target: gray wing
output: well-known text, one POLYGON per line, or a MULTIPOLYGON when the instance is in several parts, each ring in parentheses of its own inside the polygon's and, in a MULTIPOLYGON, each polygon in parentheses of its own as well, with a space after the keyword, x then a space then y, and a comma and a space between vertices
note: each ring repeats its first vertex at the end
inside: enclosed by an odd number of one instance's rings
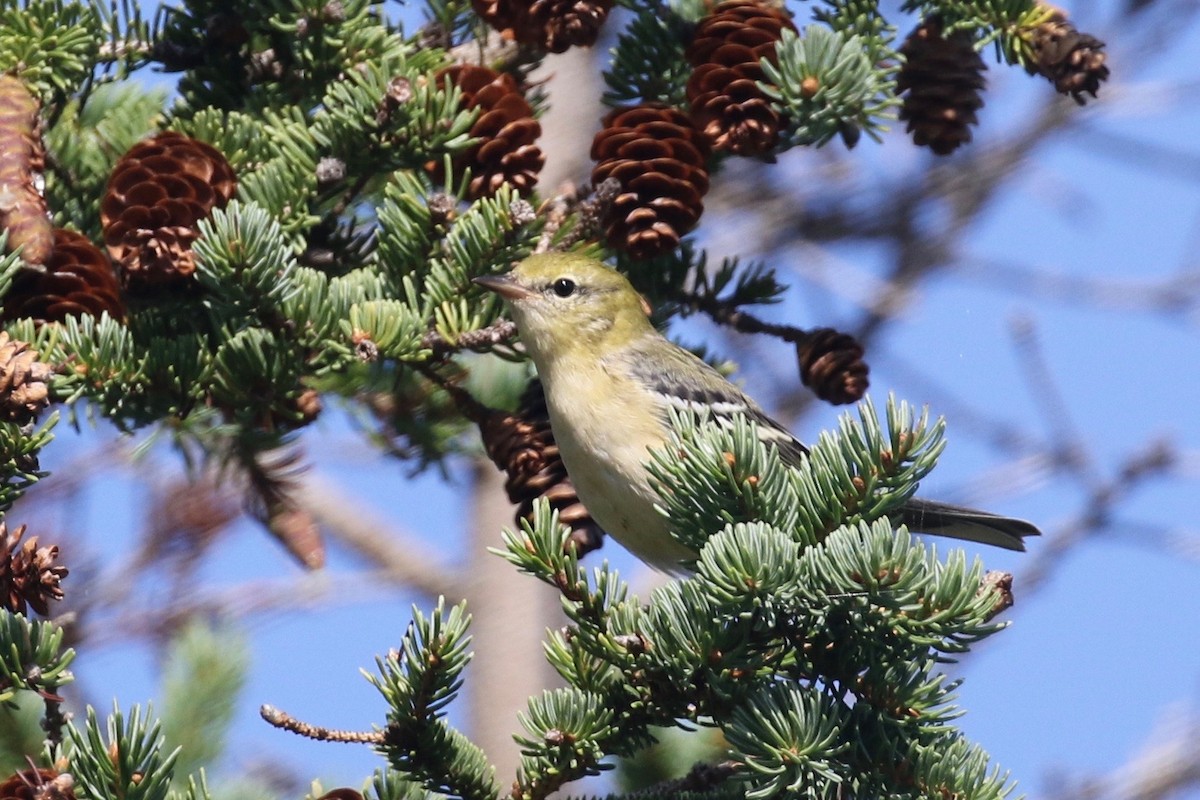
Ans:
MULTIPOLYGON (((766 443, 775 445, 785 463, 793 467, 800 465, 807 456, 808 448, 758 407, 751 399, 704 361, 683 348, 678 348, 678 356, 694 361, 706 374, 707 381, 682 381, 676 376, 653 368, 651 359, 636 359, 632 367, 634 376, 665 397, 670 406, 681 409, 706 409, 718 423, 740 413, 756 423, 760 438, 766 443)), ((1025 550, 1023 537, 1040 535, 1039 528, 1026 521, 941 502, 912 498, 900 509, 900 521, 912 531, 950 537, 1020 551, 1025 550)))
POLYGON ((637 359, 631 367, 634 377, 664 397, 669 405, 680 410, 706 410, 718 424, 740 414, 756 423, 759 437, 764 443, 776 445, 784 461, 791 466, 798 466, 807 454, 808 449, 785 428, 771 418, 749 397, 707 363, 689 351, 678 347, 678 357, 689 360, 705 374, 707 380, 684 381, 676 375, 653 369, 650 360, 637 359))

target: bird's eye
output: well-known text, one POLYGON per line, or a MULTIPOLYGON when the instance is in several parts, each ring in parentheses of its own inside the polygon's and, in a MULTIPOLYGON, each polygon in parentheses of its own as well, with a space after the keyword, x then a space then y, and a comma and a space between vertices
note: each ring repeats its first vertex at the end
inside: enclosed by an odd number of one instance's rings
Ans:
POLYGON ((552 285, 553 291, 560 297, 568 297, 574 293, 577 287, 575 282, 568 278, 558 278, 552 285))

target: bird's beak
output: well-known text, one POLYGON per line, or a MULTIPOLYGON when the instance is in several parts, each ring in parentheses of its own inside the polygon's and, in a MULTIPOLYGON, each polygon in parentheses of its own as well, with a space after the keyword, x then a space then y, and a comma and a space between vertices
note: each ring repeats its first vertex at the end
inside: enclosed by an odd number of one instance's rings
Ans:
POLYGON ((474 278, 473 282, 497 294, 506 299, 517 300, 531 297, 536 293, 514 280, 510 275, 498 275, 494 276, 483 276, 474 278))

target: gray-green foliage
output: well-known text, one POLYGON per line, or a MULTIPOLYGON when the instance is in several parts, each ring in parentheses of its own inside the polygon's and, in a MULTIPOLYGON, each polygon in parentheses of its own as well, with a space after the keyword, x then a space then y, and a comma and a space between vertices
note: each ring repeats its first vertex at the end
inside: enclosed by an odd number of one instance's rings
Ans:
MULTIPOLYGON (((568 685, 532 698, 522 720, 522 762, 511 797, 540 798, 652 744, 657 730, 678 725, 716 728, 727 744, 725 778, 697 797, 785 798, 854 796, 1000 798, 1012 793, 1009 778, 955 728, 954 683, 939 667, 1004 626, 991 620, 999 598, 983 581, 983 567, 956 550, 941 561, 886 518, 928 472, 940 450, 942 427, 890 400, 884 426, 867 403, 819 441, 799 467, 787 467, 744 420, 725 428, 680 415, 669 461, 660 458, 654 467, 666 495, 690 492, 692 503, 664 503, 676 536, 699 551, 693 576, 663 585, 643 603, 607 565, 586 571, 565 544, 570 532, 542 502, 522 531, 506 531, 503 555, 518 568, 558 588, 570 625, 547 638, 546 656, 568 685)), ((383 800, 444 796, 492 800, 502 784, 482 751, 446 720, 447 708, 460 690, 471 654, 466 607, 438 604, 429 615, 416 609, 398 650, 379 660, 374 682, 389 708, 377 746, 388 762, 370 794, 383 800)), ((202 776, 185 781, 182 773, 214 753, 188 738, 223 726, 220 698, 234 694, 240 671, 206 629, 196 629, 179 639, 173 685, 208 683, 215 694, 195 694, 205 713, 189 712, 173 690, 173 712, 185 714, 165 729, 138 708, 100 720, 94 712, 65 732, 73 776, 89 797, 167 798, 170 793, 181 800, 207 800, 202 776), (203 664, 219 651, 220 670, 203 664), (186 761, 166 747, 183 744, 186 761)), ((58 628, 7 613, 0 643, 16 660, 0 664, 0 687, 52 692, 70 678, 58 628)))
POLYGON ((849 35, 814 23, 798 34, 785 30, 777 47, 779 58, 778 66, 764 59, 763 68, 767 81, 760 86, 776 103, 786 121, 786 136, 792 145, 823 145, 849 125, 876 136, 883 129, 887 111, 896 103, 883 91, 892 84, 887 76, 879 74, 870 49, 858 35, 849 35), (808 81, 816 87, 810 91, 808 81))
MULTIPOLYGON (((1013 791, 1007 777, 955 728, 954 688, 939 666, 1005 626, 992 620, 998 597, 983 582, 983 567, 956 550, 943 562, 885 517, 929 470, 941 447, 941 426, 889 401, 886 430, 868 404, 820 442, 800 467, 785 466, 774 451, 762 446, 748 422, 724 428, 678 418, 679 433, 656 468, 668 492, 690 491, 690 502, 664 503, 678 539, 699 550, 693 576, 661 586, 644 603, 605 565, 587 572, 565 545, 569 533, 543 503, 523 530, 506 532, 503 554, 514 566, 558 588, 570 626, 548 637, 545 654, 569 686, 532 698, 522 721, 523 760, 512 797, 539 798, 652 744, 656 729, 683 724, 721 730, 737 797, 768 798, 865 796, 999 798, 1013 791), (690 504, 709 507, 706 513, 693 513, 690 504)), ((386 661, 379 682, 392 709, 382 748, 394 770, 452 796, 486 797, 490 771, 460 739, 464 771, 456 785, 439 742, 400 732, 427 729, 456 690, 465 655, 465 612, 438 607, 430 618, 417 611, 402 653, 386 661)), ((725 796, 729 786, 713 786, 711 796, 725 796)))
MULTIPOLYGON (((227 157, 238 177, 236 198, 200 224, 190 289, 133 301, 123 320, 86 316, 56 325, 9 319, 4 328, 57 367, 51 390, 72 422, 98 417, 127 432, 154 426, 167 432, 188 461, 209 459, 276 501, 294 461, 268 455, 294 443, 311 417, 311 392, 341 397, 387 451, 423 468, 472 443, 449 384, 465 385, 485 404, 510 395, 454 355, 468 335, 500 319, 501 302, 471 283, 528 254, 543 232, 551 189, 525 199, 509 188, 471 200, 469 171, 457 163, 482 115, 438 77, 485 27, 466 0, 428 0, 426 31, 406 31, 374 0, 178 0, 147 25, 129 3, 0 0, 0 72, 20 77, 42 104, 46 200, 54 222, 100 241, 101 198, 111 167, 129 146, 152 130, 171 129, 210 143, 227 157), (173 96, 119 82, 147 64, 179 77, 173 96)), ((998 628, 986 620, 995 598, 979 589, 980 568, 955 555, 939 563, 886 522, 931 467, 941 445, 941 427, 890 403, 886 429, 870 410, 819 439, 803 467, 791 469, 759 441, 749 420, 714 430, 700 418, 678 415, 672 447, 690 458, 656 458, 653 467, 675 535, 698 552, 694 577, 662 587, 644 606, 607 567, 588 573, 562 547, 562 531, 543 506, 531 527, 508 536, 507 558, 560 590, 571 627, 548 636, 546 654, 570 686, 532 699, 526 716, 518 797, 538 797, 652 743, 656 730, 685 722, 723 731, 745 786, 715 788, 710 796, 948 795, 985 798, 1005 794, 1006 782, 953 728, 952 689, 936 666, 998 628)), ((896 29, 932 14, 1012 64, 1030 64, 1029 31, 1050 12, 1030 0, 913 0, 886 17, 876 0, 824 0, 798 6, 811 16, 783 38, 761 84, 783 121, 782 149, 880 133, 895 103, 896 29)), ((382 800, 427 796, 496 797, 502 785, 479 750, 445 719, 468 657, 465 610, 416 614, 401 651, 381 661, 377 684, 390 708, 381 747, 389 762, 369 793, 382 800)), ((699 311, 720 318, 782 295, 771 266, 728 259, 712 265, 690 240, 672 253, 641 261, 593 245, 587 215, 568 210, 550 241, 575 241, 613 259, 659 309, 654 321, 699 311)), ((192 743, 178 761, 165 752, 155 723, 136 710, 101 720, 93 713, 69 729, 79 785, 91 797, 207 797, 204 779, 179 776, 214 753, 192 743)), ((607 103, 687 103, 686 40, 709 6, 697 0, 628 2, 607 77, 607 103)), ((0 702, 55 692, 70 676, 58 628, 0 616, 0 702)), ((60 411, 28 426, 0 421, 0 515, 43 475, 38 460, 60 411)), ((0 298, 23 264, 0 240, 0 298)), ((187 735, 172 707, 166 717, 166 739, 184 744, 187 735)), ((523 51, 509 65, 518 75, 538 64, 538 55, 523 51)), ((213 699, 204 728, 220 728, 222 704, 213 699)), ((223 685, 204 696, 233 696, 233 663, 223 685)), ((182 646, 194 670, 204 661, 194 642, 182 646)), ((504 343, 484 350, 512 359, 520 353, 504 343)))
POLYGON ((61 627, 45 621, 32 621, 21 615, 0 609, 0 703, 9 704, 21 691, 53 697, 61 687, 73 681, 73 675, 68 669, 75 656, 73 649, 63 647, 64 632, 61 627))
POLYGON ((431 791, 448 793, 466 800, 484 800, 499 795, 494 775, 484 753, 444 719, 445 708, 462 685, 462 671, 470 659, 469 638, 466 633, 470 620, 463 603, 447 611, 440 600, 438 605, 428 618, 417 609, 400 649, 378 662, 379 675, 368 677, 383 695, 390 709, 384 740, 380 748, 387 757, 391 768, 431 791))
MULTIPOLYGON (((127 714, 117 708, 103 721, 90 706, 83 715, 67 722, 60 713, 46 714, 40 733, 48 739, 43 755, 47 766, 65 756, 77 797, 115 800, 210 800, 202 772, 188 775, 177 760, 179 750, 167 748, 158 721, 135 705, 127 714)), ((76 652, 64 646, 64 629, 49 621, 32 621, 23 616, 0 608, 0 720, 13 727, 0 737, 0 743, 8 747, 19 733, 16 723, 24 722, 26 730, 34 728, 30 715, 17 713, 35 704, 57 707, 61 702, 61 690, 75 679, 69 669, 76 652)), ((178 719, 174 729, 181 734, 171 745, 188 745, 190 758, 183 762, 189 769, 212 754, 220 738, 222 709, 228 710, 236 689, 240 665, 226 640, 218 650, 211 639, 200 641, 195 627, 184 638, 174 664, 191 675, 187 686, 174 686, 175 696, 169 696, 178 719), (196 742, 189 736, 213 735, 213 741, 196 742), (199 662, 220 660, 215 669, 199 662)), ((24 752, 9 768, 24 769, 38 754, 36 750, 24 752)), ((13 754, 4 752, 5 761, 13 754)))
MULTIPOLYGON (((83 318, 69 321, 48 337, 16 320, 9 329, 42 346, 42 361, 71 365, 55 378, 54 395, 70 404, 85 403, 124 430, 164 423, 175 439, 221 463, 242 463, 285 443, 308 419, 298 399, 314 388, 354 398, 364 392, 390 393, 412 384, 402 365, 431 362, 429 336, 453 346, 456 336, 495 321, 501 304, 471 286, 470 278, 497 271, 528 250, 537 229, 518 219, 513 192, 469 203, 458 193, 467 176, 456 176, 439 192, 424 174, 424 164, 463 149, 475 113, 461 108, 460 93, 431 79, 447 62, 445 52, 406 36, 365 0, 335 4, 283 0, 232 10, 226 4, 197 0, 164 11, 150 30, 134 14, 112 14, 107 5, 36 3, 2 6, 4 53, 24 60, 11 64, 47 105, 48 194, 57 221, 99 238, 99 202, 112 164, 157 122, 211 143, 227 156, 239 178, 237 200, 204 220, 194 251, 197 291, 154 298, 131 307, 125 320, 83 318), (134 67, 146 58, 183 71, 180 98, 164 113, 163 94, 116 85, 81 91, 83 72, 105 62, 134 67), (400 231, 434 193, 445 198, 453 214, 421 236, 422 252, 398 252, 392 224, 400 231), (267 54, 288 69, 280 81, 245 71, 267 54), (374 375, 392 374, 391 382, 363 379, 363 340, 370 341, 374 375)), ((45 430, 14 432, 6 457, 4 508, 33 480, 45 430)), ((445 410, 409 438, 421 442, 418 464, 436 463, 461 431, 445 410)), ((0 291, 6 291, 20 259, 7 253, 0 264, 0 291)))
POLYGON ((127 714, 118 707, 103 722, 92 708, 88 707, 85 721, 79 726, 72 724, 68 726, 66 743, 71 772, 78 795, 98 800, 209 800, 202 776, 196 781, 190 781, 178 795, 172 793, 171 784, 178 751, 164 752, 160 723, 154 720, 150 708, 144 714, 139 706, 133 706, 127 714))
MULTIPOLYGON (((461 91, 436 77, 456 56, 448 49, 481 32, 468 3, 429 2, 426 17, 438 23, 426 31, 406 32, 370 0, 271 0, 234 7, 219 0, 181 0, 147 23, 126 3, 4 0, 0 7, 0 69, 20 76, 43 103, 47 199, 56 223, 99 238, 99 201, 109 169, 127 147, 156 126, 200 137, 225 154, 239 177, 236 202, 204 223, 195 250, 197 291, 136 303, 123 322, 78 322, 49 337, 35 333, 47 362, 72 365, 55 379, 55 397, 90 407, 125 430, 163 423, 176 439, 222 463, 237 461, 231 454, 278 447, 312 419, 299 400, 315 389, 357 400, 391 397, 373 408, 419 408, 409 420, 384 419, 380 441, 424 467, 458 448, 463 422, 429 378, 430 368, 452 381, 460 370, 446 359, 462 335, 495 321, 502 307, 495 297, 471 287, 471 278, 498 271, 530 250, 542 226, 534 207, 507 189, 468 203, 469 173, 454 164, 481 112, 463 107, 461 91), (110 83, 149 63, 179 75, 178 96, 164 109, 164 95, 110 83), (446 166, 440 185, 425 170, 432 163, 446 166)), ((811 23, 798 35, 786 32, 762 85, 784 121, 781 148, 881 132, 894 101, 896 16, 873 0, 825 0, 811 5, 811 23)), ((607 72, 609 103, 686 102, 686 41, 707 7, 696 0, 635 4, 607 72)), ((710 271, 703 254, 686 242, 678 251, 642 263, 618 256, 619 264, 663 311, 716 313, 776 299, 782 290, 767 267, 730 260, 710 271)), ((1029 63, 1029 31, 1049 13, 1029 0, 925 0, 903 4, 906 14, 940 16, 946 29, 968 31, 979 47, 995 41, 1004 60, 1029 63)), ((8 452, 36 452, 45 438, 16 443, 8 452)), ((570 216, 555 238, 574 236, 581 220, 570 216)), ((520 54, 519 71, 536 65, 536 55, 520 54)), ((29 334, 20 320, 9 329, 29 334)))

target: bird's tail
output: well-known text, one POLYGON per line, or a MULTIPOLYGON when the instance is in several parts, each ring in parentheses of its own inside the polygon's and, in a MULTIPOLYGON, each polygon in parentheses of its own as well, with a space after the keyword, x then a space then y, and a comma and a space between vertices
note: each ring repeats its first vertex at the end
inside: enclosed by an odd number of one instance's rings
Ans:
POLYGON ((910 530, 976 542, 1017 551, 1025 551, 1023 537, 1040 535, 1040 530, 1029 522, 964 507, 913 498, 903 506, 901 520, 910 530))

